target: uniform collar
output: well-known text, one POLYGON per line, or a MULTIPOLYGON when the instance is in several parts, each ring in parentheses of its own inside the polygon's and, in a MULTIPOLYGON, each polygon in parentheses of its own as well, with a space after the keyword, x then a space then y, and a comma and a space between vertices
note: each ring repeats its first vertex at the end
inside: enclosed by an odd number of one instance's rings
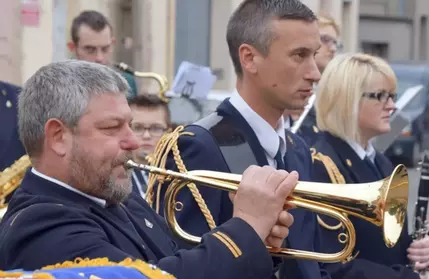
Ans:
POLYGON ((374 163, 376 155, 376 151, 373 146, 369 141, 366 150, 360 146, 357 142, 349 140, 345 140, 356 153, 362 161, 366 157, 367 157, 374 163))
POLYGON ((251 108, 239 94, 236 90, 230 98, 229 101, 234 108, 239 112, 248 123, 257 136, 258 140, 265 151, 271 158, 274 158, 278 151, 279 146, 283 158, 286 153, 285 126, 284 120, 283 116, 278 120, 276 129, 273 129, 269 123, 265 120, 251 108))
POLYGON ((63 182, 51 177, 44 174, 38 171, 33 167, 32 166, 31 171, 32 173, 39 177, 54 183, 62 187, 79 194, 93 201, 103 207, 105 207, 106 203, 106 201, 102 199, 92 196, 82 192, 75 188, 63 182))

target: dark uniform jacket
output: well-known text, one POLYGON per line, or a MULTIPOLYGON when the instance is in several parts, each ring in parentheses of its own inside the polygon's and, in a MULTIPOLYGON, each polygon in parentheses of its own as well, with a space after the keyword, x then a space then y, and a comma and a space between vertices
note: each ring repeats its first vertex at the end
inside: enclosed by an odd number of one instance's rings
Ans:
POLYGON ((309 146, 312 147, 323 133, 318 129, 317 125, 316 116, 316 112, 314 106, 313 106, 308 113, 300 127, 297 132, 298 135, 302 137, 309 146))
MULTIPOLYGON (((192 125, 187 126, 183 132, 187 133, 179 137, 178 144, 180 156, 187 170, 208 170, 241 174, 249 165, 256 165, 263 166, 268 164, 265 152, 250 125, 227 99, 219 105, 214 115, 209 116, 192 125), (209 123, 216 119, 215 123, 209 123)), ((312 212, 298 208, 290 211, 294 217, 294 224, 290 229, 290 233, 287 239, 287 244, 289 248, 311 251, 317 250, 317 234, 316 215, 312 212)), ((177 200, 183 204, 183 208, 176 214, 179 223, 185 231, 200 236, 210 230, 208 223, 193 195, 189 189, 185 188, 179 192, 177 200)), ((286 130, 286 140, 287 150, 284 160, 288 171, 296 170, 299 174, 299 181, 310 180, 312 163, 309 148, 301 138, 291 133, 286 130)), ((201 186, 198 189, 217 226, 227 222, 232 215, 232 205, 227 192, 207 187, 201 186)), ((313 261, 288 259, 281 268, 281 273, 288 279, 298 278, 313 279, 324 277, 324 272, 320 270, 318 263, 313 261)), ((177 170, 177 166, 171 152, 165 168, 177 170)), ((161 194, 161 210, 164 206, 162 198, 167 185, 164 185, 161 194)))
POLYGON ((124 204, 113 206, 104 206, 86 197, 28 171, 21 185, 10 201, 8 210, 0 225, 0 270, 22 269, 31 270, 66 261, 72 261, 78 257, 91 259, 107 257, 111 261, 118 262, 126 258, 139 259, 155 264, 160 268, 180 278, 211 278, 215 279, 224 278, 269 278, 272 273, 272 260, 263 243, 253 229, 241 219, 233 218, 215 230, 204 235, 201 245, 189 251, 179 250, 171 237, 164 221, 138 195, 132 195, 124 204))
MULTIPOLYGON (((387 278, 391 279, 400 278, 419 278, 419 275, 414 273, 407 267, 407 249, 412 241, 407 231, 407 223, 406 221, 400 239, 394 248, 389 248, 385 245, 381 228, 359 218, 350 217, 356 229, 356 244, 354 254, 358 253, 356 258, 350 263, 345 265, 337 264, 324 264, 325 268, 330 271, 333 278, 387 278)), ((383 155, 377 152, 375 159, 375 168, 360 158, 349 144, 343 140, 328 133, 324 133, 314 146, 314 152, 313 179, 318 182, 331 183, 366 183, 380 180, 391 175, 393 167, 390 161, 383 155), (338 170, 340 175, 333 176, 328 174, 328 169, 333 173, 338 170)), ((323 250, 328 252, 339 251, 344 247, 339 243, 337 238, 342 229, 333 231, 322 228, 323 250)), ((337 225, 338 221, 321 216, 327 225, 337 225)))
POLYGON ((20 88, 4 82, 0 82, 0 153, 0 172, 9 167, 22 156, 25 155, 25 150, 19 138, 17 115, 18 111, 17 107, 18 103, 18 96, 20 88))

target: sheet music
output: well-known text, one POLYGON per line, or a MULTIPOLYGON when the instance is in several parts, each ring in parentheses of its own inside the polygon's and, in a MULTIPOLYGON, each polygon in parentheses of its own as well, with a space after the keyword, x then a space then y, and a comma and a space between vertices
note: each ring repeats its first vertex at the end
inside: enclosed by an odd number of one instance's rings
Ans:
POLYGON ((192 99, 205 99, 209 93, 217 79, 209 67, 194 64, 187 61, 183 61, 180 66, 173 82, 171 90, 166 93, 166 97, 179 97, 184 96, 188 97, 192 99))

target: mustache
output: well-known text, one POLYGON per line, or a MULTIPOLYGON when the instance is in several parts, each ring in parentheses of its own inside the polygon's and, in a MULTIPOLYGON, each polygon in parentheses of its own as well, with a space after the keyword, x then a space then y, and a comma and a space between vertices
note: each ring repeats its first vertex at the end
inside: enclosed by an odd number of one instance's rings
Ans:
POLYGON ((126 153, 113 161, 112 164, 114 166, 120 165, 124 165, 128 160, 132 160, 132 152, 130 151, 126 153))

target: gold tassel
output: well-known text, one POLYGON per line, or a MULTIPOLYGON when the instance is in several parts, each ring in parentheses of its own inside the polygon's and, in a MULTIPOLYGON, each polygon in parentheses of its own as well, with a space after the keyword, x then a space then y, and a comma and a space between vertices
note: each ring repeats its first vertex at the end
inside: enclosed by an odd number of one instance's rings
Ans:
MULTIPOLYGON (((179 172, 186 173, 187 171, 186 167, 180 155, 180 151, 178 147, 178 140, 180 136, 192 136, 195 134, 188 132, 183 132, 184 128, 183 126, 178 126, 174 131, 166 134, 159 140, 154 152, 151 156, 150 165, 165 169, 168 156, 171 151, 173 153, 173 157, 179 172)), ((161 195, 161 187, 166 182, 163 177, 150 173, 148 180, 148 186, 146 194, 146 201, 153 207, 154 191, 155 183, 157 186, 156 203, 155 210, 159 215, 161 195)), ((187 185, 205 218, 208 224, 210 229, 214 229, 216 226, 214 219, 210 211, 200 193, 195 183, 189 183, 187 185)))

